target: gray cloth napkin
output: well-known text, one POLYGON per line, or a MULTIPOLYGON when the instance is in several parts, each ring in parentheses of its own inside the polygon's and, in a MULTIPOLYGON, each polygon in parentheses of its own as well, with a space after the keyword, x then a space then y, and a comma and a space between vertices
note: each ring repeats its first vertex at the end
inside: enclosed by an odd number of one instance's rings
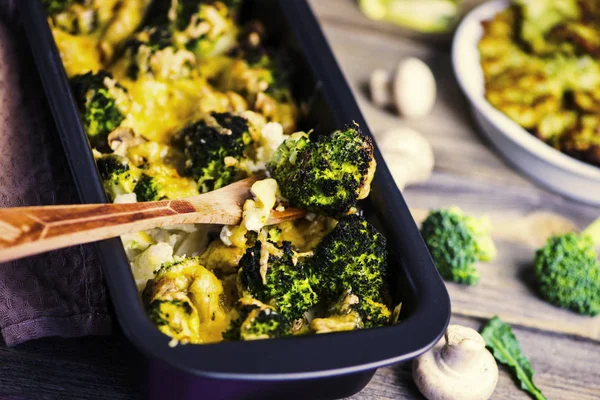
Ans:
MULTIPOLYGON (((0 0, 0 207, 78 203, 79 199, 45 97, 24 33, 17 21, 14 5, 10 0, 0 0)), ((107 334, 111 332, 111 321, 107 305, 107 295, 101 268, 93 245, 85 245, 52 252, 12 262, 0 264, 0 330, 7 345, 14 345, 28 340, 50 336, 73 337, 87 335, 107 334)))

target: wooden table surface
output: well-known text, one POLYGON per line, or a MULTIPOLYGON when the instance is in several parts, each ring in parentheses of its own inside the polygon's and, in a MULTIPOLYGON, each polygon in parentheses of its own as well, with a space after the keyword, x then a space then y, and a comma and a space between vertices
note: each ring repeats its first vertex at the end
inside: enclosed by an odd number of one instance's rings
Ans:
MULTIPOLYGON (((481 266, 481 283, 474 288, 448 284, 453 307, 452 322, 478 328, 491 316, 498 315, 513 325, 513 329, 536 372, 535 381, 549 399, 600 399, 600 318, 582 317, 546 304, 537 297, 531 285, 531 262, 534 250, 550 232, 536 229, 552 219, 556 231, 583 227, 600 214, 600 209, 575 203, 536 187, 504 163, 495 151, 479 135, 470 116, 466 102, 459 90, 452 71, 449 42, 408 38, 399 28, 369 21, 359 13, 355 0, 311 0, 337 58, 355 94, 372 131, 377 135, 389 128, 408 125, 425 135, 434 148, 436 163, 434 174, 428 182, 406 189, 405 196, 417 220, 422 219, 426 209, 454 205, 474 214, 485 213, 492 218, 499 257, 493 263, 481 266), (371 71, 378 67, 391 69, 406 56, 420 57, 432 68, 438 84, 438 100, 431 116, 419 121, 404 122, 388 112, 376 109, 369 101, 365 86, 371 71)), ((140 397, 143 378, 142 360, 118 333, 110 338, 46 339, 11 348, 0 346, 0 398, 51 399, 135 399, 140 397)), ((421 398, 411 378, 409 364, 379 369, 370 384, 351 400, 421 398)), ((528 399, 502 366, 499 382, 492 399, 528 399)))

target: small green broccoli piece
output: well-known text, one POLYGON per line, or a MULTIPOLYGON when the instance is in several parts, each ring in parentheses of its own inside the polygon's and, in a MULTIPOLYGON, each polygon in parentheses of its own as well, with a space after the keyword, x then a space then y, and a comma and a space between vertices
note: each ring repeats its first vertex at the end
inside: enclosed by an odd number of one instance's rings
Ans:
POLYGON ((391 313, 388 307, 384 304, 368 299, 361 299, 351 291, 353 290, 348 289, 342 293, 336 301, 329 306, 325 313, 324 317, 313 319, 310 324, 311 330, 317 333, 322 333, 338 331, 344 331, 382 326, 390 323, 391 313))
POLYGON ((89 34, 95 31, 100 25, 98 19, 98 9, 102 6, 97 6, 92 2, 81 0, 41 0, 47 14, 51 18, 54 25, 64 31, 75 35, 82 34, 89 34))
POLYGON ((188 297, 181 293, 170 293, 160 298, 153 300, 147 307, 147 314, 151 320, 163 334, 185 343, 190 342, 197 342, 200 324, 197 311, 188 297))
POLYGON ((125 118, 129 109, 130 99, 126 90, 114 80, 111 74, 104 71, 94 72, 74 76, 70 81, 71 89, 76 101, 84 128, 92 146, 100 150, 109 150, 107 140, 108 134, 118 127, 125 118))
POLYGON ((312 288, 302 263, 297 260, 297 255, 292 249, 290 242, 283 242, 281 249, 272 243, 262 243, 259 239, 252 247, 248 248, 244 256, 240 259, 238 275, 240 284, 244 292, 257 299, 274 307, 281 316, 289 322, 302 318, 304 313, 317 304, 318 298, 312 288), (265 272, 261 264, 262 252, 269 252, 267 263, 265 272), (263 282, 263 273, 266 278, 263 282))
POLYGON ((249 121, 243 117, 228 113, 212 113, 209 117, 193 123, 182 130, 177 136, 175 145, 182 149, 186 157, 185 174, 197 180, 198 184, 198 190, 203 193, 218 189, 235 181, 240 175, 237 165, 244 156, 252 140, 249 130, 249 121), (229 159, 234 163, 228 163, 229 159))
POLYGON ((110 180, 130 170, 129 164, 126 158, 113 154, 109 155, 104 155, 96 160, 97 167, 99 171, 101 178, 105 181, 110 180))
POLYGON ((136 198, 138 202, 154 201, 158 201, 164 199, 164 193, 161 187, 157 183, 155 178, 142 173, 142 174, 136 185, 134 189, 134 193, 136 194, 136 198))
MULTIPOLYGON (((129 61, 126 71, 127 76, 133 80, 137 80, 140 74, 152 73, 150 60, 155 53, 173 45, 172 40, 172 34, 166 25, 158 25, 160 26, 147 27, 138 33, 125 44, 125 51, 129 61)), ((182 65, 182 69, 188 69, 180 74, 184 75, 188 75, 191 69, 190 63, 182 65)))
POLYGON ((281 193, 294 205, 321 214, 337 216, 347 213, 361 199, 368 195, 375 166, 373 144, 371 138, 363 134, 357 125, 349 125, 345 129, 336 131, 329 135, 321 135, 309 138, 307 134, 297 133, 280 145, 267 166, 271 176, 277 180, 281 193))
POLYGON ((110 154, 102 156, 95 161, 103 183, 104 188, 111 202, 118 194, 132 193, 139 179, 139 170, 133 166, 131 168, 126 158, 113 154, 110 154))
POLYGON ((73 0, 42 0, 42 4, 47 14, 51 16, 64 11, 70 7, 75 1, 73 0))
MULTIPOLYGON (((313 250, 314 255, 305 261, 311 272, 311 281, 322 299, 329 303, 337 298, 342 293, 349 290, 363 300, 369 299, 379 303, 384 303, 384 284, 387 271, 387 254, 385 237, 381 234, 361 216, 353 214, 341 218, 333 230, 327 234, 313 250)), ((367 305, 364 310, 368 310, 367 305)))
POLYGON ((229 323, 227 330, 223 334, 224 340, 256 340, 288 336, 291 332, 289 323, 279 314, 272 308, 256 300, 248 298, 241 298, 238 311, 239 315, 229 323))
POLYGON ((490 228, 489 220, 485 218, 478 219, 464 214, 459 208, 451 208, 431 211, 423 223, 421 229, 421 234, 431 254, 433 260, 440 274, 444 279, 464 284, 475 285, 479 280, 480 276, 479 271, 473 265, 478 261, 489 261, 495 257, 496 249, 489 234, 490 228))
POLYGON ((221 54, 229 49, 235 44, 236 32, 236 25, 234 19, 237 13, 237 7, 239 2, 235 0, 223 1, 188 0, 173 1, 168 14, 168 18, 178 47, 191 51, 199 58, 221 54))
POLYGON ((356 306, 356 309, 361 317, 362 323, 364 328, 368 328, 382 326, 386 325, 390 323, 392 313, 391 312, 387 305, 369 298, 365 298, 363 299, 359 298, 359 302, 356 306))
POLYGON ((536 251, 534 262, 534 267, 539 293, 545 300, 557 306, 570 309, 582 314, 593 316, 600 314, 600 264, 595 246, 600 236, 600 219, 581 234, 569 233, 549 238, 544 246, 536 251))

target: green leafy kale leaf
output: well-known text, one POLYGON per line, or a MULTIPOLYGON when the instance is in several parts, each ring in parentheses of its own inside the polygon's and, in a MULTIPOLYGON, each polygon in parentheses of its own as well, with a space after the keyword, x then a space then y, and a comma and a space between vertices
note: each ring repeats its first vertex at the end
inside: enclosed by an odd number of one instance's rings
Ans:
POLYGON ((512 331, 510 326, 495 316, 486 324, 481 332, 487 346, 492 352, 494 356, 499 362, 509 366, 513 371, 520 383, 522 389, 530 393, 533 398, 537 400, 547 400, 538 387, 534 384, 533 379, 534 371, 529 361, 522 352, 518 342, 512 331))

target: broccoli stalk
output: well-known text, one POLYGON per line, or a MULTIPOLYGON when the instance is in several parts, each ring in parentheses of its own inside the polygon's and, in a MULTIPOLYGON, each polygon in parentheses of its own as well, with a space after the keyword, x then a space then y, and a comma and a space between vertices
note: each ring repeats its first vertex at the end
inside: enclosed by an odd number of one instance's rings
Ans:
POLYGON ((348 213, 358 200, 368 195, 375 168, 373 141, 361 132, 357 125, 350 125, 342 130, 335 131, 330 135, 309 136, 302 133, 297 133, 280 145, 267 167, 272 177, 276 179, 282 194, 295 206, 333 217, 348 213))
POLYGON ((479 261, 489 261, 496 257, 496 249, 490 235, 490 224, 488 218, 476 218, 465 215, 458 207, 453 207, 446 210, 435 210, 431 212, 422 224, 421 231, 422 236, 429 250, 433 260, 442 278, 459 283, 473 285, 479 281, 480 275, 474 264, 479 261))
POLYGON ((534 269, 539 292, 543 299, 557 306, 570 309, 582 314, 593 316, 600 314, 600 264, 595 246, 600 244, 600 217, 580 234, 571 233, 550 237, 543 248, 537 250, 534 261, 534 269))

